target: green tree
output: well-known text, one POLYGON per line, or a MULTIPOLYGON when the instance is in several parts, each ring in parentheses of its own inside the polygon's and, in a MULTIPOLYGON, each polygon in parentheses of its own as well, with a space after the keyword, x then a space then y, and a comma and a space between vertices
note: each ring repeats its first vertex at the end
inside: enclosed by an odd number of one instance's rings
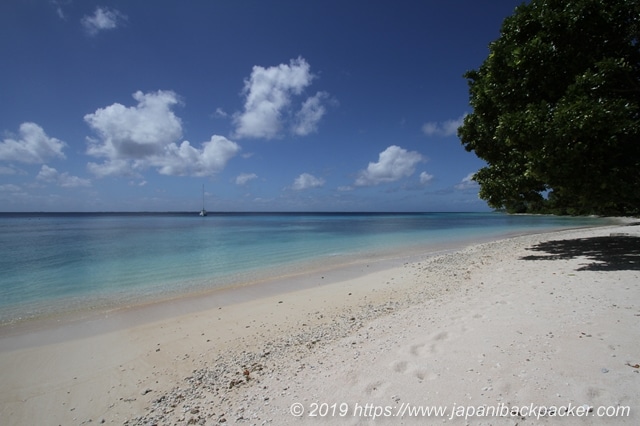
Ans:
POLYGON ((490 54, 479 68, 463 75, 469 83, 472 112, 457 131, 464 147, 486 161, 488 165, 475 173, 474 178, 480 185, 480 196, 493 208, 504 208, 511 212, 549 212, 561 214, 640 214, 640 0, 533 0, 520 6, 503 23, 500 37, 489 45, 490 54))

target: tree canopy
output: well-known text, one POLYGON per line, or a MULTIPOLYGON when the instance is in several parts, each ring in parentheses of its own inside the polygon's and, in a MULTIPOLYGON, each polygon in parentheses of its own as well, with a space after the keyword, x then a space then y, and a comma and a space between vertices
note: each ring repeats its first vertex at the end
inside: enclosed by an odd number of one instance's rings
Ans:
POLYGON ((491 207, 505 209, 510 212, 536 212, 566 214, 640 215, 640 0, 532 0, 514 9, 514 14, 503 21, 500 37, 489 45, 489 55, 479 68, 466 73, 473 112, 466 117, 458 132, 463 146, 488 163, 473 176, 480 185, 480 195, 491 207))

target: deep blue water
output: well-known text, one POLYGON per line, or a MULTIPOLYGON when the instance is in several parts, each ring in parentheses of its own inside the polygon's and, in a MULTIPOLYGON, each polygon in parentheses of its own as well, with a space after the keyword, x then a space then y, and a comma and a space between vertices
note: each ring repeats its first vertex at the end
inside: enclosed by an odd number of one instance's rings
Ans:
POLYGON ((538 216, 513 216, 496 213, 423 213, 419 214, 333 213, 267 213, 263 214, 245 213, 211 214, 203 219, 192 213, 154 214, 100 214, 96 213, 22 214, 0 213, 0 323, 83 307, 125 303, 170 294, 220 287, 257 279, 313 262, 334 265, 352 257, 369 256, 413 246, 425 248, 447 242, 461 242, 507 234, 603 224, 603 219, 538 216))

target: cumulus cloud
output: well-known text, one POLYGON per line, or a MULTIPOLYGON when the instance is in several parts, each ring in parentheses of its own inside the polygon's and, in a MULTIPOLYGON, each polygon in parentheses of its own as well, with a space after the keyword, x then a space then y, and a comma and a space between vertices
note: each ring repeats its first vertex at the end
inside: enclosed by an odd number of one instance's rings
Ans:
POLYGON ((151 155, 161 153, 164 147, 180 139, 182 135, 182 126, 181 121, 170 109, 180 101, 173 91, 160 91, 145 94, 139 91, 133 94, 133 98, 138 101, 138 105, 131 107, 126 107, 118 103, 99 109, 94 113, 85 115, 84 121, 101 136, 99 140, 90 140, 88 154, 93 156, 123 159, 139 159, 151 155))
POLYGON ((317 131, 318 124, 326 112, 326 109, 322 102, 330 96, 325 92, 318 92, 315 96, 308 98, 302 105, 301 109, 296 115, 294 124, 292 128, 293 133, 300 136, 304 136, 317 131))
POLYGON ((464 177, 460 183, 456 185, 455 184, 455 189, 460 190, 475 190, 479 189, 479 184, 473 180, 473 177, 475 173, 470 173, 465 177, 464 177))
POLYGON ((325 181, 312 175, 308 173, 303 173, 295 179, 292 188, 295 190, 302 190, 312 188, 320 187, 324 185, 325 181))
POLYGON ((8 138, 0 143, 0 160, 9 161, 13 161, 30 164, 36 164, 43 163, 47 160, 55 158, 66 158, 62 151, 66 144, 62 141, 48 136, 40 126, 34 123, 26 122, 20 125, 18 138, 8 138))
POLYGON ((84 16, 81 21, 82 24, 88 34, 93 36, 104 30, 111 30, 121 26, 123 22, 127 20, 127 17, 117 10, 100 7, 97 7, 93 15, 89 16, 84 16))
POLYGON ((422 184, 426 184, 430 182, 434 177, 433 175, 429 174, 426 172, 422 172, 419 177, 421 185, 422 184))
POLYGON ((378 162, 370 162, 367 169, 360 171, 354 184, 357 186, 368 186, 375 185, 386 182, 396 181, 404 177, 408 177, 414 173, 416 164, 425 160, 423 156, 417 152, 413 151, 408 151, 398 146, 392 145, 379 154, 379 158, 378 162))
MULTIPOLYGON (((289 114, 293 97, 301 95, 304 89, 310 85, 315 76, 310 72, 310 66, 303 58, 291 59, 290 64, 283 64, 266 68, 259 66, 254 66, 250 77, 245 80, 243 92, 245 97, 244 112, 234 114, 233 120, 235 127, 235 136, 239 138, 262 138, 271 139, 279 136, 285 125, 285 116, 289 114)), ((315 131, 318 122, 325 112, 321 102, 328 94, 321 92, 305 101, 300 111, 296 115, 296 122, 291 126, 294 133, 303 135, 315 131)))
POLYGON ((44 164, 36 178, 42 181, 55 184, 62 187, 72 188, 75 187, 87 187, 91 186, 91 182, 87 179, 83 179, 76 176, 72 176, 65 172, 61 173, 54 168, 45 165, 44 164))
POLYGON ((210 140, 202 144, 202 149, 198 149, 190 145, 189 141, 184 141, 180 145, 172 144, 166 147, 164 155, 151 157, 148 162, 154 166, 158 166, 159 173, 167 175, 175 175, 184 176, 188 175, 199 176, 205 176, 215 174, 223 170, 229 160, 235 156, 240 150, 239 145, 222 136, 217 135, 213 135, 210 140))
POLYGON ((240 151, 239 145, 222 136, 214 135, 199 148, 193 146, 187 141, 180 142, 182 135, 182 122, 171 109, 180 102, 178 97, 173 91, 159 91, 145 94, 139 91, 132 96, 139 103, 132 107, 126 107, 118 103, 99 109, 94 113, 84 116, 85 122, 98 134, 98 138, 89 138, 87 153, 92 156, 105 159, 102 164, 89 163, 88 167, 91 172, 100 177, 112 175, 135 176, 148 167, 156 167, 159 173, 169 175, 188 175, 203 176, 215 174, 222 170, 228 161, 240 151))
POLYGON ((246 184, 250 181, 257 178, 258 177, 256 174, 252 173, 242 173, 236 177, 235 182, 238 185, 244 185, 246 184))
POLYGON ((90 161, 87 165, 88 170, 97 177, 101 178, 109 176, 139 176, 139 173, 134 169, 141 169, 140 164, 131 165, 128 160, 108 159, 99 164, 90 161))
POLYGON ((423 125, 422 128, 423 133, 428 136, 451 136, 457 134, 457 130, 463 123, 466 113, 459 118, 438 123, 439 122, 428 122, 423 125))

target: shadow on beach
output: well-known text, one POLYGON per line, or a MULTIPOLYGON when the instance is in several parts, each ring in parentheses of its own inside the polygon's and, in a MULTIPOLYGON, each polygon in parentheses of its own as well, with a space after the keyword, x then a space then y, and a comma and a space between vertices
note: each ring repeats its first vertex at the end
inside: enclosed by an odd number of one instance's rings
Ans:
POLYGON ((521 257, 522 260, 567 260, 582 257, 592 261, 577 269, 577 271, 607 271, 640 270, 640 237, 621 234, 619 235, 614 234, 606 236, 542 242, 526 250, 545 253, 521 257))

